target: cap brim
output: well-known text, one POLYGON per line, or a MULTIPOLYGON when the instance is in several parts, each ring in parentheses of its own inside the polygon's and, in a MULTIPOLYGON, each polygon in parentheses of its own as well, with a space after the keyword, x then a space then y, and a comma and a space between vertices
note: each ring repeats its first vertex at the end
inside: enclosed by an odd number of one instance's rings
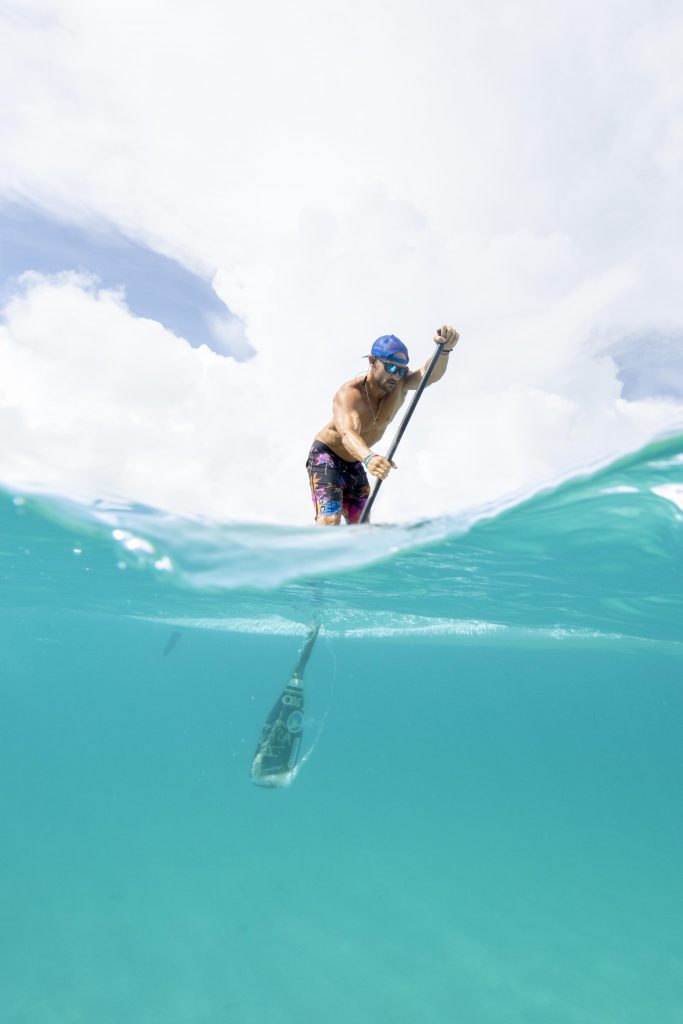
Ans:
POLYGON ((368 358, 373 357, 387 362, 391 362, 400 365, 409 365, 409 358, 404 356, 402 353, 385 354, 380 356, 373 353, 369 353, 362 358, 368 358))

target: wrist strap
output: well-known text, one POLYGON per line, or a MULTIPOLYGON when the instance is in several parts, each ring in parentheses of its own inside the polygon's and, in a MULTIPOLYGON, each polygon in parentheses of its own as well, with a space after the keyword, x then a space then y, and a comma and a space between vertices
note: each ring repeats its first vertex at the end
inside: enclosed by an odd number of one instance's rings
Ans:
POLYGON ((367 456, 362 460, 363 464, 366 469, 368 468, 369 461, 377 454, 371 451, 368 456, 367 456))

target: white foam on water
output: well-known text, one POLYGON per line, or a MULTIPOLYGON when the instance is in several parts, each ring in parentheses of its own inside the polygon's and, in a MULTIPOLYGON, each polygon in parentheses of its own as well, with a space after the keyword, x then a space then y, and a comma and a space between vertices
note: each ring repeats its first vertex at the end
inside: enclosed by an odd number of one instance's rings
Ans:
POLYGON ((683 511, 683 484, 675 483, 669 483, 651 488, 651 492, 661 497, 672 503, 683 511))
MULTIPOLYGON (((558 644, 574 646, 615 646, 621 649, 635 647, 679 652, 683 646, 680 642, 656 640, 622 633, 560 626, 538 627, 529 626, 519 627, 477 620, 433 618, 410 615, 403 616, 387 611, 384 615, 380 612, 374 614, 369 622, 366 613, 331 615, 321 629, 321 636, 331 640, 388 640, 411 643, 422 642, 433 645, 471 643, 477 646, 554 646, 558 644), (362 618, 363 625, 355 623, 362 618)), ((193 629, 235 634, 292 637, 305 637, 310 629, 310 624, 294 621, 277 614, 261 618, 237 617, 177 617, 131 616, 135 618, 177 628, 193 629)))

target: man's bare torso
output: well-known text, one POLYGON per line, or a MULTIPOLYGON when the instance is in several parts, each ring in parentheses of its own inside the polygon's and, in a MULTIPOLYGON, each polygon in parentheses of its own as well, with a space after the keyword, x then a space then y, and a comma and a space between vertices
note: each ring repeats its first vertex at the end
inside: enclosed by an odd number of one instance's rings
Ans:
MULTIPOLYGON (((381 439, 389 423, 393 420, 404 401, 406 396, 406 390, 401 381, 393 392, 385 395, 376 403, 370 398, 366 390, 365 375, 353 379, 343 384, 335 396, 350 392, 345 396, 356 399, 355 404, 361 420, 360 433, 365 443, 370 448, 381 439)), ((333 417, 314 437, 323 443, 343 459, 350 462, 356 461, 356 457, 344 447, 340 434, 333 417)))

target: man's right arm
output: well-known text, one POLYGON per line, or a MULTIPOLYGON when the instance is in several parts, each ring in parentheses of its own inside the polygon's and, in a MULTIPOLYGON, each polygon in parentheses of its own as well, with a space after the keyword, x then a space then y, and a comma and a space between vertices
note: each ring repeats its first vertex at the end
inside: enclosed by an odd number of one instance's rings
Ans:
POLYGON ((335 426, 347 451, 361 461, 369 455, 370 451, 361 434, 361 418, 358 406, 360 399, 346 388, 342 388, 335 396, 333 404, 333 415, 335 426))
POLYGON ((333 404, 333 416, 335 425, 345 448, 360 461, 363 461, 369 473, 383 480, 388 474, 391 468, 396 468, 395 464, 389 461, 383 456, 373 453, 364 440, 360 432, 362 426, 359 406, 362 399, 350 389, 342 388, 335 396, 333 404), (373 458, 368 459, 371 454, 373 458))

